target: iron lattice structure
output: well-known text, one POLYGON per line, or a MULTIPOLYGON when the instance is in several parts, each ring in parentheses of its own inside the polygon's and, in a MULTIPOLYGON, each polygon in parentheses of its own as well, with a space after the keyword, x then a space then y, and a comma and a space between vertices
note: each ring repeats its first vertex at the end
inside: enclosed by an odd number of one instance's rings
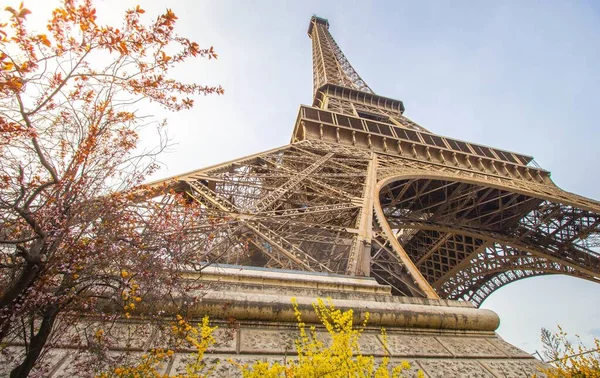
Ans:
POLYGON ((369 275, 390 286, 397 295, 470 300, 479 306, 487 296, 504 285, 522 278, 547 274, 565 274, 600 283, 600 255, 592 247, 600 232, 600 203, 562 190, 551 181, 549 172, 536 166, 530 156, 466 142, 434 134, 403 116, 404 107, 401 101, 376 95, 355 71, 330 34, 327 20, 312 16, 308 32, 311 39, 314 76, 314 100, 312 106, 301 106, 290 143, 286 146, 192 172, 166 180, 205 208, 205 217, 188 233, 203 244, 202 261, 352 275, 369 275))

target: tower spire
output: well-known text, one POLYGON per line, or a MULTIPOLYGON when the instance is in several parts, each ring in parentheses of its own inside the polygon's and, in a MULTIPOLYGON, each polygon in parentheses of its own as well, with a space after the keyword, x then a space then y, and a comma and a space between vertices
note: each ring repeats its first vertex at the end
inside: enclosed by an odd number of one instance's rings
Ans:
POLYGON ((307 35, 312 39, 313 65, 313 93, 317 93, 318 89, 327 84, 333 84, 338 86, 350 88, 369 93, 374 93, 352 66, 339 47, 330 33, 328 20, 312 15, 307 35))
POLYGON ((423 127, 403 116, 404 108, 402 101, 384 97, 376 94, 357 73, 339 47, 330 33, 328 20, 312 15, 307 33, 312 40, 313 78, 313 106, 323 109, 327 109, 335 112, 392 124, 416 130, 425 130, 423 127))

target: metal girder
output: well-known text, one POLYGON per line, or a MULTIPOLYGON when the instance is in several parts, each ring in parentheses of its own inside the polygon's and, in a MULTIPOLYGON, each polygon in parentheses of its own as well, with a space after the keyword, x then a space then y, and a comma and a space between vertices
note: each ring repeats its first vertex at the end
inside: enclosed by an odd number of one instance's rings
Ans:
POLYGON ((391 286, 394 291, 406 296, 411 296, 424 297, 427 295, 421 289, 409 273, 405 268, 390 242, 386 238, 382 233, 376 233, 372 241, 371 262, 371 274, 391 286))
POLYGON ((263 211, 271 207, 274 203, 302 181, 307 178, 310 174, 316 171, 325 162, 333 156, 332 152, 321 157, 304 170, 299 173, 282 185, 262 198, 254 204, 253 212, 258 212, 263 211))
POLYGON ((293 261, 305 270, 312 271, 318 271, 333 272, 328 267, 322 264, 314 258, 303 251, 292 243, 258 222, 249 222, 245 225, 261 238, 288 258, 293 261))
POLYGON ((403 231, 399 233, 399 239, 419 270, 440 295, 452 298, 473 299, 464 292, 476 293, 477 300, 481 301, 495 290, 487 290, 492 286, 513 281, 508 279, 498 280, 504 271, 535 271, 536 275, 543 274, 546 266, 548 274, 564 273, 593 280, 600 276, 600 254, 586 247, 584 240, 591 235, 600 233, 600 213, 542 199, 505 189, 460 181, 408 178, 404 180, 394 181, 381 190, 380 201, 390 226, 403 231), (508 264, 508 259, 494 260, 507 262, 505 266, 491 264, 491 260, 477 260, 496 244, 524 254, 538 263, 534 266, 521 264, 515 265, 508 264), (473 282, 486 289, 472 291, 472 286, 462 284, 462 291, 449 288, 448 283, 457 281, 456 277, 463 277, 461 282, 473 282))
MULTIPOLYGON (((528 234, 520 229, 515 230, 515 235, 505 235, 497 232, 493 232, 457 225, 407 219, 393 219, 392 224, 396 222, 403 227, 414 229, 440 231, 447 234, 437 240, 441 243, 448 233, 472 237, 474 239, 483 240, 489 242, 494 241, 505 245, 509 245, 513 247, 526 252, 571 266, 571 265, 590 275, 596 274, 600 274, 600 255, 591 250, 572 244, 567 245, 551 238, 545 237, 537 233, 528 234)), ((427 259, 423 256, 416 265, 420 265, 427 259)), ((440 248, 437 244, 428 251, 440 248)))
POLYGON ((349 257, 348 266, 346 270, 346 274, 361 275, 369 275, 370 268, 371 242, 373 230, 373 218, 376 177, 377 163, 377 158, 374 154, 367 168, 368 173, 365 182, 362 205, 356 221, 356 226, 358 230, 358 234, 352 246, 349 257))
POLYGON ((544 258, 530 255, 505 245, 495 244, 484 253, 469 261, 468 268, 462 270, 448 279, 440 289, 448 298, 470 300, 478 305, 493 292, 502 286, 519 279, 546 274, 563 274, 598 282, 598 279, 562 263, 544 258))

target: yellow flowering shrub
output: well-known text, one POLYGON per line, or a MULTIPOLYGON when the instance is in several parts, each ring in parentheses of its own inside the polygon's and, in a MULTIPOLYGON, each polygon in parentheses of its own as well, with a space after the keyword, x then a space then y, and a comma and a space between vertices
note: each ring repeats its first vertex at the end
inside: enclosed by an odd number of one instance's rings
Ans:
POLYGON ((185 366, 186 374, 167 375, 162 373, 170 360, 174 355, 173 349, 153 349, 141 356, 139 360, 129 365, 119 366, 107 372, 100 373, 96 378, 164 378, 168 377, 181 378, 202 378, 209 377, 214 369, 207 367, 203 360, 206 350, 216 342, 213 333, 216 328, 209 325, 209 319, 207 315, 203 318, 201 323, 196 326, 191 325, 181 316, 177 314, 176 321, 171 324, 171 331, 176 338, 177 342, 176 347, 192 346, 196 350, 189 355, 190 359, 185 366))
MULTIPOLYGON (((306 324, 302 320, 297 301, 293 299, 294 312, 297 320, 300 335, 296 342, 297 360, 292 360, 284 364, 277 362, 270 363, 258 361, 251 365, 238 365, 244 378, 272 378, 281 377, 290 378, 329 377, 333 378, 340 377, 383 378, 402 377, 402 371, 411 368, 407 361, 393 367, 390 366, 389 356, 383 357, 377 367, 374 356, 365 356, 360 353, 359 339, 368 321, 368 312, 361 327, 356 330, 353 326, 353 310, 343 311, 336 309, 330 300, 325 301, 320 298, 313 304, 313 308, 331 339, 327 346, 318 336, 314 325, 307 330, 306 324)), ((382 330, 383 341, 386 345, 386 333, 382 330)), ((418 376, 423 376, 423 372, 419 372, 418 376)))
POLYGON ((202 320, 202 323, 195 327, 192 326, 179 315, 177 315, 177 322, 172 325, 172 332, 177 339, 190 345, 197 350, 191 355, 187 357, 191 358, 186 364, 185 368, 186 374, 178 374, 173 377, 180 378, 198 378, 209 377, 214 370, 214 366, 208 368, 204 360, 204 355, 210 346, 217 342, 213 334, 218 327, 209 325, 209 317, 205 316, 202 320))
POLYGON ((172 355, 173 351, 166 351, 159 349, 155 349, 146 354, 143 355, 138 363, 130 366, 120 366, 113 369, 112 371, 101 373, 97 378, 162 378, 163 376, 159 371, 165 367, 166 357, 172 355))
POLYGON ((544 351, 545 357, 549 360, 551 367, 541 370, 549 378, 600 378, 600 339, 594 338, 594 344, 590 347, 586 347, 576 335, 578 342, 576 346, 569 341, 567 333, 559 326, 559 331, 555 334, 546 329, 542 329, 542 342, 544 345, 544 351))
MULTIPOLYGON (((133 278, 126 281, 126 287, 121 294, 123 302, 124 315, 128 320, 130 317, 130 311, 134 310, 136 307, 135 303, 141 302, 142 298, 138 296, 138 292, 139 286, 133 278)), ((129 272, 125 270, 121 270, 121 276, 124 280, 130 276, 129 272)))

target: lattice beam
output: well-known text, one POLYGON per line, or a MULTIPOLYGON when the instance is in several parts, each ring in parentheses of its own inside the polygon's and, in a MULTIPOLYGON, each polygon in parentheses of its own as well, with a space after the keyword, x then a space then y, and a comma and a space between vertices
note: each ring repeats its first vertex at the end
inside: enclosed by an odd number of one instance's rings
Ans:
POLYGON ((482 301, 502 283, 512 282, 508 277, 521 277, 521 273, 511 275, 504 272, 525 271, 543 274, 547 267, 547 274, 564 273, 593 280, 600 275, 600 255, 586 246, 586 239, 591 235, 598 235, 600 231, 600 213, 513 192, 508 188, 504 189, 457 181, 414 178, 394 181, 381 190, 380 199, 388 221, 392 228, 400 230, 398 239, 428 282, 443 296, 454 298, 482 301), (536 261, 536 265, 526 265, 521 258, 515 266, 510 259, 482 259, 495 244, 516 251, 536 261), (448 282, 457 282, 457 277, 461 277, 461 290, 450 288, 448 282), (478 285, 488 289, 471 290, 478 285))

